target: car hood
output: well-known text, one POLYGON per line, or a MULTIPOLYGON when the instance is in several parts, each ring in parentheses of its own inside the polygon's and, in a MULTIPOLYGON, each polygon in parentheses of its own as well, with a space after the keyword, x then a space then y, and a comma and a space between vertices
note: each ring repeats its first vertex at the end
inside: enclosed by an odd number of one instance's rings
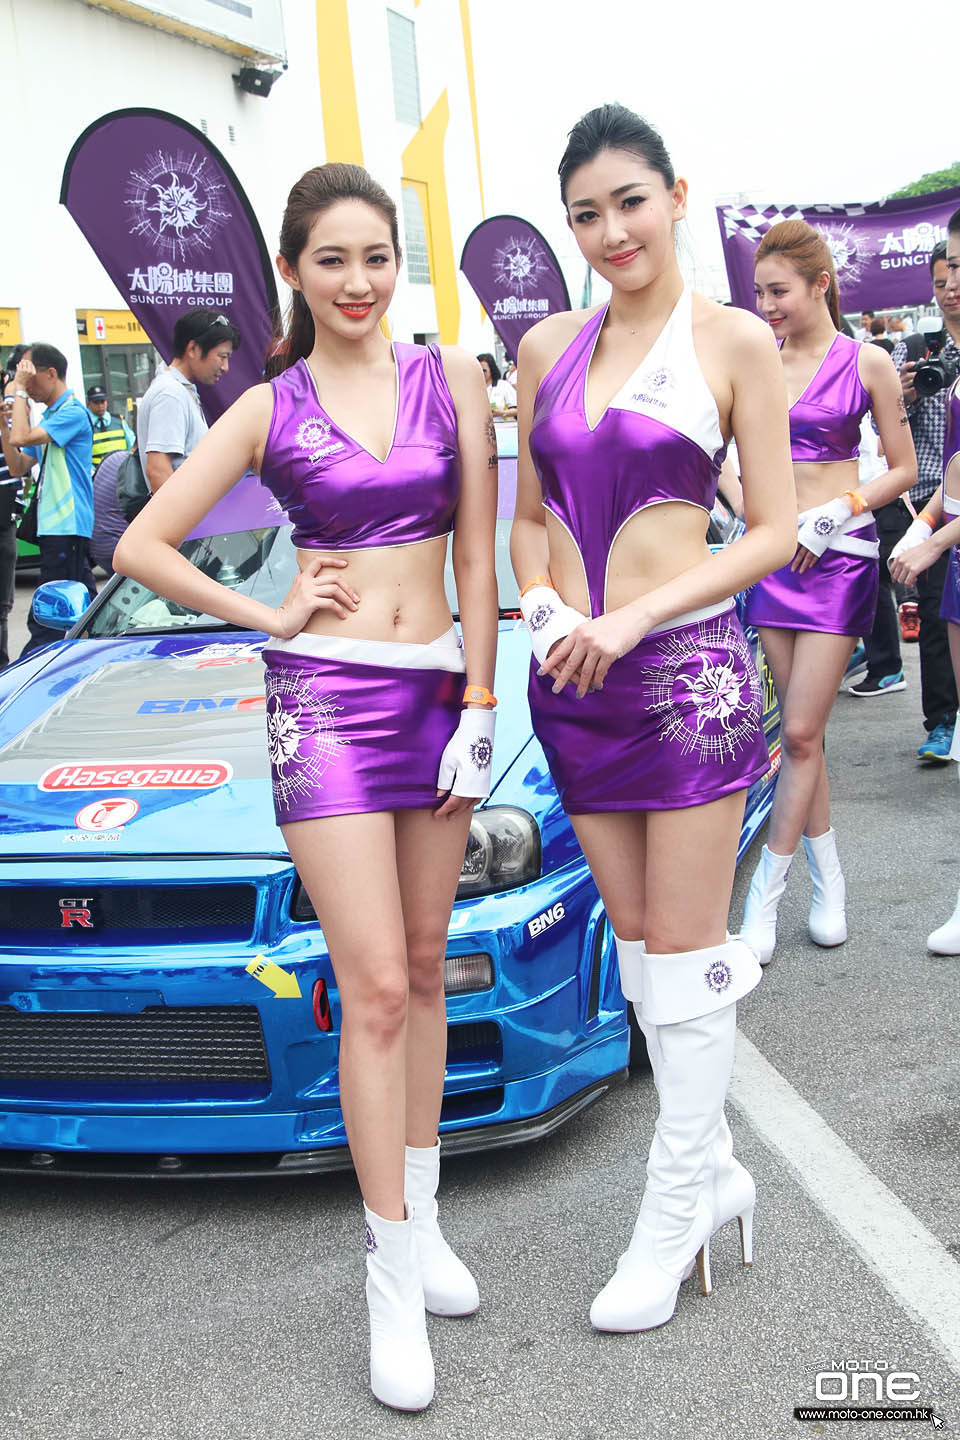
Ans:
MULTIPOLYGON (((88 857, 92 854, 283 854, 286 846, 274 819, 264 721, 263 636, 240 633, 68 641, 6 674, 7 696, 0 706, 0 854, 88 857)), ((504 624, 496 685, 510 699, 499 708, 493 782, 495 787, 531 736, 523 672, 529 660, 528 643, 504 624)))

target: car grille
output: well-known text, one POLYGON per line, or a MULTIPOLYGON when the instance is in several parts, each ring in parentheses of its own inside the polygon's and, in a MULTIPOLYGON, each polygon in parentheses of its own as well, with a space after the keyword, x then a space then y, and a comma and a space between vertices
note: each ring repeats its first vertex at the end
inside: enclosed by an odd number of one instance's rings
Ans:
POLYGON ((447 1025, 447 1067, 459 1065, 475 1066, 480 1065, 500 1065, 503 1057, 503 1047, 501 1031, 496 1023, 487 1021, 447 1025))
POLYGON ((257 894, 253 884, 114 886, 107 888, 73 880, 55 886, 0 886, 0 942, 49 944, 53 935, 70 945, 100 945, 123 938, 129 943, 155 943, 161 931, 177 932, 176 939, 209 938, 229 941, 251 938, 254 924, 257 894))
POLYGON ((259 1012, 254 1006, 148 1007, 136 1014, 72 1013, 22 1013, 10 1006, 0 1006, 0 1081, 57 1081, 103 1085, 228 1084, 266 1084, 270 1076, 259 1012))

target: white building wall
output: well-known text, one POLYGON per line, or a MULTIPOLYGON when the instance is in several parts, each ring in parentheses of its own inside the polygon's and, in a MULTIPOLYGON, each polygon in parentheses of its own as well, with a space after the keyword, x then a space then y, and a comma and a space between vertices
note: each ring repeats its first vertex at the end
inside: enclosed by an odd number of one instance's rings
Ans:
POLYGON ((241 62, 214 50, 87 6, 80 0, 10 0, 0 7, 0 52, 4 57, 4 97, 7 116, 19 116, 17 143, 5 145, 5 223, 0 229, 0 306, 19 307, 23 337, 54 342, 68 356, 70 384, 81 383, 75 309, 126 309, 125 303, 58 197, 64 164, 74 141, 91 122, 107 112, 128 107, 158 108, 179 115, 200 129, 205 120, 210 138, 234 169, 251 202, 272 254, 287 190, 303 170, 323 160, 323 134, 316 66, 315 7, 300 0, 285 0, 284 9, 290 67, 266 98, 242 94, 231 79, 241 62))

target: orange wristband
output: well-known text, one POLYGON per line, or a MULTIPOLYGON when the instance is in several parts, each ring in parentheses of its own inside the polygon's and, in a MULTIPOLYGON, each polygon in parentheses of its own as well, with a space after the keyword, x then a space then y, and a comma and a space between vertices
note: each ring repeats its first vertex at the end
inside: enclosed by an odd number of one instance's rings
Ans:
POLYGON ((937 523, 936 518, 925 509, 918 513, 916 518, 929 526, 932 530, 936 529, 937 523))
POLYGON ((485 705, 492 709, 497 707, 497 699, 487 687, 468 684, 463 695, 463 703, 472 703, 485 705))
POLYGON ((520 591, 520 599, 529 591, 539 585, 551 586, 551 581, 549 576, 543 576, 539 575, 532 578, 520 591))
POLYGON ((848 501, 851 506, 852 516, 858 516, 870 508, 869 503, 858 490, 848 490, 842 493, 841 498, 848 501))

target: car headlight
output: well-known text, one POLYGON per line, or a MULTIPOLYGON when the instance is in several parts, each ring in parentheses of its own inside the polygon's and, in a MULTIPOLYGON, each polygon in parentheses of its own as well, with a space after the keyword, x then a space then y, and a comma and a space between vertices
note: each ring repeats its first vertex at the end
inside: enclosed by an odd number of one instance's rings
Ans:
POLYGON ((458 900, 515 888, 538 878, 541 871, 541 842, 539 829, 533 817, 521 809, 511 806, 492 806, 475 813, 472 819, 457 894, 458 900))

